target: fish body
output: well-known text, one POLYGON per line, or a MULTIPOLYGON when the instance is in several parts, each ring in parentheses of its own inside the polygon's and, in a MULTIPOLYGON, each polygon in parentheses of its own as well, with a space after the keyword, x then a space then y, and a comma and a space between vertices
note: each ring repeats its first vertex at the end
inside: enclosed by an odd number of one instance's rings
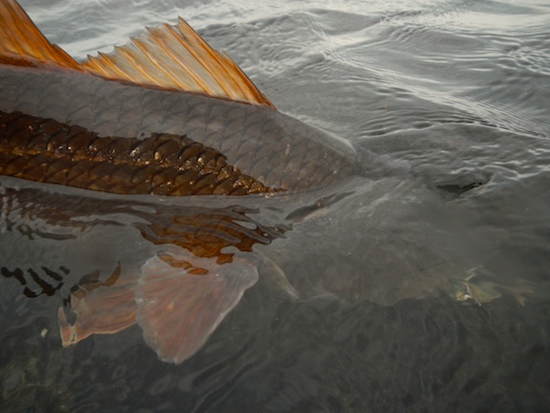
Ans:
MULTIPOLYGON (((152 29, 112 53, 77 62, 56 46, 48 42, 14 0, 0 0, 0 263, 0 274, 19 283, 26 297, 48 295, 64 299, 57 312, 62 344, 68 347, 94 334, 112 334, 138 323, 146 341, 163 360, 179 364, 193 355, 203 344, 266 268, 274 275, 275 284, 295 298, 331 294, 351 302, 363 299, 389 306, 402 299, 418 297, 466 276, 470 268, 480 268, 498 243, 499 235, 478 226, 466 208, 447 206, 414 177, 400 175, 401 166, 386 164, 384 158, 361 154, 361 177, 357 153, 350 144, 278 111, 227 56, 210 48, 185 22, 152 29)), ((519 285, 506 289, 522 299, 529 286, 519 285)), ((467 292, 465 300, 476 290, 468 277, 467 292)), ((494 285, 489 283, 487 299, 496 297, 494 285)))
MULTIPOLYGON (((261 186, 276 191, 301 191, 327 186, 346 176, 352 175, 356 168, 356 154, 350 145, 306 124, 272 109, 181 92, 166 91, 109 81, 91 75, 78 72, 39 71, 35 69, 2 67, 0 71, 0 109, 3 113, 2 165, 7 165, 10 154, 16 148, 18 157, 44 155, 55 156, 49 167, 55 169, 55 162, 60 160, 64 170, 80 170, 83 175, 87 173, 85 163, 89 162, 91 169, 94 162, 126 164, 130 173, 137 175, 134 188, 128 188, 124 193, 148 193, 139 189, 139 183, 159 177, 158 170, 137 173, 137 169, 145 165, 157 165, 164 170, 186 170, 185 165, 189 153, 195 153, 193 147, 174 158, 173 148, 168 155, 162 152, 162 146, 182 147, 181 138, 193 142, 204 159, 194 161, 195 175, 205 176, 210 174, 208 162, 219 159, 236 171, 234 181, 246 176, 261 186), (115 141, 123 143, 122 139, 134 140, 125 150, 117 150, 115 141), (69 141, 76 135, 87 133, 89 138, 69 141), (15 119, 14 113, 24 114, 27 121, 15 119), (43 139, 43 145, 37 144, 37 135, 43 139), (19 133, 21 128, 29 132, 24 135, 19 133), (162 141, 153 137, 164 135, 162 141), (51 124, 39 129, 47 121, 51 124)), ((212 186, 212 193, 232 194, 230 191, 217 190, 224 180, 219 177, 212 186)), ((188 191, 159 194, 180 195, 203 193, 200 187, 195 191, 190 187, 188 191)), ((164 184, 177 175, 169 172, 164 184)), ((70 184, 69 180, 52 183, 70 184)), ((109 191, 107 186, 94 189, 109 191)))
POLYGON ((133 83, 125 79, 108 80, 77 67, 60 67, 49 61, 41 62, 31 56, 26 59, 35 66, 0 65, 0 125, 2 137, 1 155, 3 168, 0 173, 33 180, 41 179, 48 182, 110 192, 115 185, 108 177, 123 179, 128 185, 113 191, 120 193, 153 193, 178 196, 193 194, 245 194, 259 192, 303 191, 327 186, 357 171, 357 155, 349 143, 286 115, 265 104, 235 101, 225 97, 211 96, 192 91, 174 89, 170 84, 163 86, 133 83), (20 166, 23 162, 43 165, 43 169, 26 175, 20 166), (102 180, 87 177, 98 164, 102 164, 102 180), (70 177, 62 179, 62 174, 83 176, 78 184, 70 177), (20 165, 8 168, 16 157, 20 165), (26 119, 14 119, 20 112, 26 119), (134 183, 128 183, 128 177, 134 177, 134 183), (132 143, 124 142, 122 138, 132 139, 132 143), (142 185, 146 182, 156 181, 151 185, 142 185), (186 147, 182 139, 193 146, 186 147))
POLYGON ((163 197, 177 199, 192 195, 262 195, 261 199, 283 193, 302 193, 329 186, 358 172, 357 154, 350 144, 278 111, 228 56, 214 50, 181 19, 176 26, 163 25, 148 31, 112 53, 77 62, 43 36, 15 0, 0 0, 0 176, 1 244, 4 248, 0 273, 21 283, 26 296, 61 295, 65 303, 57 312, 63 345, 72 345, 92 334, 114 333, 137 322, 143 330, 144 338, 163 360, 179 363, 193 355, 258 278, 258 261, 254 260, 253 248, 257 244, 268 244, 288 231, 284 224, 266 224, 250 217, 258 210, 234 206, 235 201, 207 199, 198 207, 189 201, 171 208, 163 197), (142 202, 133 196, 151 197, 142 202))

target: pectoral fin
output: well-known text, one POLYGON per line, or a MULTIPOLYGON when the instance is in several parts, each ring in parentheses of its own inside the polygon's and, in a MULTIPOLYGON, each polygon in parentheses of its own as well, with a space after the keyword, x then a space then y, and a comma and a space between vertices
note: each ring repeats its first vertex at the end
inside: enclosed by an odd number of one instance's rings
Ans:
POLYGON ((477 267, 469 270, 469 276, 463 280, 451 280, 450 287, 450 295, 456 300, 460 302, 465 302, 472 301, 478 305, 482 305, 482 303, 487 303, 499 298, 506 294, 512 295, 520 305, 524 305, 528 295, 534 293, 534 286, 531 282, 521 279, 506 282, 500 281, 490 272, 481 267, 477 267))
POLYGON ((116 333, 134 324, 136 311, 135 292, 138 277, 130 274, 121 275, 119 266, 111 276, 103 282, 85 282, 72 291, 69 300, 68 310, 76 317, 74 323, 69 322, 63 308, 58 309, 58 320, 63 346, 75 344, 93 334, 111 334, 116 333))
POLYGON ((212 259, 197 258, 190 253, 183 253, 176 257, 169 255, 156 256, 148 260, 142 267, 142 274, 136 294, 137 310, 137 320, 143 331, 145 340, 157 353, 162 360, 178 364, 190 357, 200 348, 228 313, 237 305, 245 291, 258 281, 258 273, 254 266, 235 259, 230 263, 219 265, 212 259))

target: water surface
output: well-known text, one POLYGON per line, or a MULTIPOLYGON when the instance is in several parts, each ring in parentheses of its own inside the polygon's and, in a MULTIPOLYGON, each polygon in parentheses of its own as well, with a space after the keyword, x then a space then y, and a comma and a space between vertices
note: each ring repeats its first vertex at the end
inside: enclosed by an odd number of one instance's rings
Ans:
MULTIPOLYGON (((3 411, 231 412, 500 411, 548 411, 550 407, 550 276, 550 116, 550 6, 549 2, 467 1, 313 1, 265 3, 249 1, 61 1, 21 2, 46 35, 77 58, 121 44, 147 27, 183 17, 216 48, 225 50, 280 110, 352 142, 356 147, 372 151, 363 157, 364 175, 309 197, 246 206, 261 211, 250 216, 266 224, 293 224, 285 236, 254 248, 277 264, 301 295, 297 301, 265 279, 249 290, 200 352, 179 366, 163 363, 144 342, 137 325, 114 335, 93 336, 70 348, 61 348, 57 324, 58 292, 29 299, 15 277, 2 277, 0 385, 3 411), (449 295, 448 280, 467 278, 475 270, 479 280, 491 283, 502 296, 481 305, 459 303, 449 295), (321 209, 312 207, 319 198, 325 201, 321 209)), ((68 245, 52 254, 49 240, 10 259, 30 263, 43 253, 51 261, 88 268, 101 261, 107 268, 118 260, 146 259, 151 247, 129 230, 121 238, 111 229, 97 226, 80 245, 68 245)), ((16 236, 2 226, 0 246, 13 254, 16 236)))

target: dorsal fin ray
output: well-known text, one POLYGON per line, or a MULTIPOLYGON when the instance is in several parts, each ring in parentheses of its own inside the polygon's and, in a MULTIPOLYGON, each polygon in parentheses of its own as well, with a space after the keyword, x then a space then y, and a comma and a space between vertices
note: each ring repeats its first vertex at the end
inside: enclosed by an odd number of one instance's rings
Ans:
POLYGON ((164 24, 154 28, 149 28, 142 34, 124 46, 116 47, 113 52, 90 57, 80 65, 85 71, 110 79, 128 81, 139 84, 153 85, 165 88, 204 94, 214 97, 270 107, 274 108, 273 104, 266 98, 234 62, 224 52, 218 52, 209 46, 181 17, 176 26, 164 24))
POLYGON ((0 63, 7 63, 17 65, 32 66, 34 61, 56 63, 58 66, 78 69, 80 65, 64 51, 56 45, 51 44, 34 24, 30 18, 15 0, 0 0, 0 63))
POLYGON ((268 100, 242 71, 225 53, 214 50, 181 18, 176 26, 164 25, 147 29, 142 35, 132 39, 127 45, 115 48, 113 52, 92 57, 79 64, 59 47, 49 42, 15 0, 0 0, 0 63, 27 66, 36 66, 35 62, 51 62, 61 67, 82 70, 107 79, 129 82, 141 85, 151 85, 165 89, 183 91, 207 95, 213 97, 274 108, 273 104, 268 100))

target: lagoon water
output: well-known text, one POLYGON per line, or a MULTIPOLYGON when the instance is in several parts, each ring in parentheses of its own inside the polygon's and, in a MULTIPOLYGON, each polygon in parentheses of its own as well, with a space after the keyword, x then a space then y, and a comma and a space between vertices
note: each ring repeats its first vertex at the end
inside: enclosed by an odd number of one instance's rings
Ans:
MULTIPOLYGON (((292 227, 283 237, 254 249, 276 264, 296 290, 298 299, 264 279, 249 290, 199 352, 179 366, 161 362, 143 340, 138 325, 113 335, 94 336, 63 349, 57 329, 57 309, 66 290, 29 298, 19 278, 0 276, 0 410, 4 412, 418 412, 545 412, 550 410, 550 67, 550 1, 506 1, 284 1, 266 3, 246 0, 208 1, 147 0, 21 1, 22 5, 48 38, 77 59, 124 43, 148 26, 175 22, 180 15, 214 47, 226 51, 280 110, 347 140, 362 152, 363 175, 312 195, 269 200, 269 205, 235 201, 258 211, 258 219, 292 227), (480 304, 457 302, 453 282, 470 277, 480 304)), ((96 261, 132 260, 134 256, 148 253, 132 232, 120 237, 108 226, 95 228, 86 238, 56 250, 55 259, 78 268, 92 244, 96 261)), ((0 224, 1 267, 14 262, 38 262, 47 252, 48 243, 25 251, 18 250, 9 226, 0 224)), ((7 195, 14 180, 1 178, 0 194, 7 195)))

